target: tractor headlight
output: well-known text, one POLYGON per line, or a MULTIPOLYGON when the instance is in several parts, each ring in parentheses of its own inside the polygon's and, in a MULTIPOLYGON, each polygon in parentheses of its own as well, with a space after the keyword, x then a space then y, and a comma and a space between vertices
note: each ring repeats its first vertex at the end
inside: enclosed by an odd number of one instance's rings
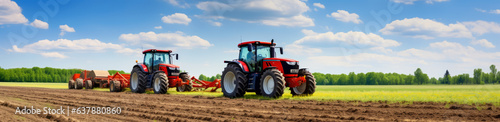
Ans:
POLYGON ((287 62, 289 61, 285 62, 289 65, 296 65, 298 63, 296 62, 287 62))
POLYGON ((169 70, 176 70, 176 68, 172 67, 168 67, 169 70))

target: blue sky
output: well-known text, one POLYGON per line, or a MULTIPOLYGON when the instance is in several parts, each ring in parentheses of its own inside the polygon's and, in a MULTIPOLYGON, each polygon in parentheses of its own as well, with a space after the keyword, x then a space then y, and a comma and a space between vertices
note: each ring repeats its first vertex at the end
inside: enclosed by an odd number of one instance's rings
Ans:
POLYGON ((237 58, 237 44, 241 41, 257 40, 268 41, 272 39, 280 46, 285 48, 284 55, 278 56, 299 60, 301 67, 308 67, 311 71, 336 74, 354 72, 394 72, 412 75, 416 68, 420 68, 431 77, 441 77, 447 69, 453 75, 467 73, 472 74, 473 68, 481 68, 488 73, 490 64, 500 65, 500 34, 500 1, 490 0, 475 1, 453 0, 362 0, 337 1, 329 0, 231 0, 192 1, 182 0, 151 0, 147 1, 91 0, 82 1, 70 0, 29 1, 13 0, 0 0, 0 55, 2 68, 35 67, 77 68, 103 70, 114 69, 130 71, 136 60, 142 61, 141 50, 150 48, 170 49, 179 54, 179 60, 174 63, 194 75, 204 74, 209 76, 221 73, 225 65, 223 61, 237 58))

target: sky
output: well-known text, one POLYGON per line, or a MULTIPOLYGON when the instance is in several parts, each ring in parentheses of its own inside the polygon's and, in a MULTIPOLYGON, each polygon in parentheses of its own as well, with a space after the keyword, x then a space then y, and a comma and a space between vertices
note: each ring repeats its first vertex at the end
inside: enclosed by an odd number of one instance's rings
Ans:
POLYGON ((431 77, 442 77, 447 69, 452 76, 464 73, 473 74, 473 69, 482 68, 484 72, 490 72, 489 65, 500 65, 500 1, 494 0, 469 1, 463 0, 211 0, 207 1, 199 0, 130 0, 126 1, 116 0, 0 0, 0 68, 36 67, 74 68, 94 70, 123 70, 130 73, 136 60, 142 62, 142 49, 168 49, 179 54, 179 59, 173 62, 194 77, 200 74, 211 76, 221 73, 226 65, 222 61, 236 59, 238 55, 238 42, 255 40, 266 41, 274 40, 278 47, 284 47, 284 54, 277 57, 299 60, 300 67, 306 67, 313 72, 336 74, 355 72, 375 72, 412 74, 419 67, 431 77))

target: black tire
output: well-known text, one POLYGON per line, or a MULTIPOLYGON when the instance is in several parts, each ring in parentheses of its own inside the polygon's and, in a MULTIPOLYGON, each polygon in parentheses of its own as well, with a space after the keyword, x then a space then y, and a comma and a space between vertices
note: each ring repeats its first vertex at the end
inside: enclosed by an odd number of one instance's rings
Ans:
POLYGON ((192 91, 193 87, 192 85, 193 85, 192 81, 189 78, 188 74, 182 74, 178 77, 180 77, 183 83, 189 82, 189 84, 187 85, 178 86, 176 89, 177 92, 188 92, 192 91))
POLYGON ((130 88, 132 92, 137 93, 144 93, 146 88, 147 80, 145 76, 144 71, 143 73, 139 67, 134 67, 131 73, 129 81, 130 81, 130 88), (133 83, 134 80, 137 80, 136 83, 133 83), (133 79, 136 78, 138 79, 133 79))
POLYGON ((156 73, 154 77, 152 82, 153 84, 153 90, 155 94, 163 94, 167 93, 168 87, 169 82, 166 74, 162 72, 158 72, 160 73, 156 73))
POLYGON ((93 84, 91 80, 86 80, 85 83, 85 89, 93 89, 93 84))
POLYGON ((68 83, 68 89, 75 89, 75 84, 74 86, 75 81, 73 80, 69 80, 68 83))
POLYGON ((299 72, 299 77, 303 77, 305 74, 306 83, 302 85, 306 85, 304 86, 297 86, 300 87, 304 87, 306 88, 302 91, 294 91, 298 89, 290 88, 292 96, 301 95, 312 95, 315 91, 316 86, 316 82, 314 76, 308 71, 302 70, 300 71, 299 72))
POLYGON ((230 64, 224 69, 224 70, 222 74, 221 81, 221 86, 223 94, 226 97, 232 98, 241 97, 246 93, 246 87, 247 81, 246 76, 242 71, 242 70, 238 65, 230 64), (230 81, 230 79, 232 80, 234 81, 230 81))
POLYGON ((121 83, 119 81, 113 80, 109 83, 110 85, 110 92, 121 92, 122 91, 121 87, 121 83))
POLYGON ((75 89, 82 89, 83 87, 83 79, 79 78, 77 78, 75 84, 75 89))
POLYGON ((279 70, 275 69, 269 69, 264 72, 260 80, 260 89, 263 96, 273 98, 278 98, 282 96, 284 92, 285 84, 284 76, 283 75, 279 70), (275 82, 273 83, 269 83, 273 85, 272 89, 269 89, 265 81, 273 80, 275 82))

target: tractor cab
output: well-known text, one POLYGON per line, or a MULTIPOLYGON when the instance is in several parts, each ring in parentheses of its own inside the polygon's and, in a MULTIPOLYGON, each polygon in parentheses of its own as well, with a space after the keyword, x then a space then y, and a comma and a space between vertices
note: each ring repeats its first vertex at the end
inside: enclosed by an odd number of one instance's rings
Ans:
POLYGON ((163 50, 149 49, 144 51, 143 52, 144 56, 144 60, 143 63, 147 68, 146 72, 151 73, 158 72, 156 71, 161 71, 168 72, 168 76, 178 76, 180 71, 180 67, 175 65, 173 65, 173 56, 175 55, 175 59, 178 60, 178 54, 171 54, 173 52, 170 50, 163 50))

